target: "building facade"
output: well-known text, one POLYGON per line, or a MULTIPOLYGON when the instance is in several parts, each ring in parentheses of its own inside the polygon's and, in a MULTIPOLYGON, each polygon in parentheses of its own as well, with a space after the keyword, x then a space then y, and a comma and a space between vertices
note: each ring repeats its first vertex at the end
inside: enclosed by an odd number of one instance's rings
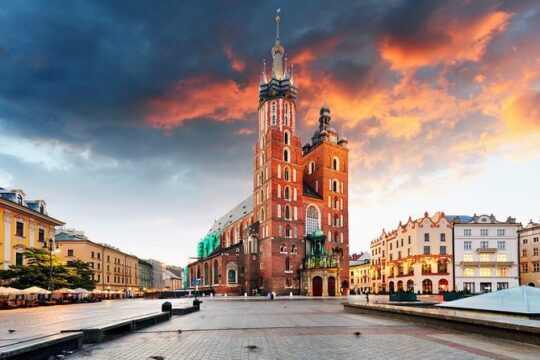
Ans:
POLYGON ((371 242, 372 263, 371 270, 371 289, 374 293, 387 292, 410 291, 425 294, 436 294, 453 290, 453 268, 452 223, 442 211, 431 217, 426 212, 422 218, 414 220, 410 217, 405 224, 400 223, 396 229, 389 232, 383 231, 380 237, 371 242))
POLYGON ((270 77, 264 67, 259 85, 258 122, 257 140, 254 147, 253 193, 246 199, 214 223, 207 235, 199 244, 198 253, 199 260, 189 265, 187 273, 189 286, 217 292, 234 294, 251 293, 303 294, 316 296, 327 295, 333 296, 348 292, 349 285, 348 249, 348 158, 347 139, 341 136, 331 125, 330 109, 326 104, 320 109, 319 125, 309 143, 302 146, 301 140, 297 133, 297 91, 292 71, 287 66, 284 56, 285 51, 279 40, 279 15, 276 19, 278 28, 275 44, 271 51, 273 59, 270 77))
POLYGON ((152 283, 154 291, 161 291, 166 289, 165 285, 165 275, 166 265, 159 260, 151 259, 144 260, 152 265, 152 283))
POLYGON ((141 289, 139 285, 138 275, 139 273, 139 259, 132 255, 123 252, 118 249, 106 244, 99 244, 91 241, 80 231, 68 229, 59 229, 56 238, 56 256, 63 261, 68 261, 79 260, 88 263, 94 270, 94 274, 93 278, 96 282, 96 288, 101 290, 122 291, 128 296, 133 296, 140 293, 141 289))
POLYGON ((520 272, 520 281, 521 285, 527 285, 536 287, 540 287, 540 223, 535 223, 531 221, 524 227, 518 231, 519 238, 520 272))
POLYGON ((0 187, 0 243, 2 246, 0 254, 0 265, 2 269, 8 269, 10 265, 23 265, 25 261, 23 254, 26 249, 31 248, 42 248, 48 245, 47 242, 54 237, 55 231, 55 227, 65 225, 62 221, 53 218, 48 215, 46 202, 42 200, 26 200, 25 193, 21 190, 8 190, 0 187))
POLYGON ((367 293, 371 292, 371 259, 370 255, 367 251, 357 258, 349 261, 350 277, 350 294, 358 294, 367 293))
POLYGON ((519 285, 518 233, 520 226, 515 219, 510 217, 505 222, 499 221, 492 215, 475 215, 468 221, 464 221, 459 217, 454 217, 454 233, 455 279, 457 291, 467 291, 473 293, 482 293, 514 287, 519 285))
POLYGON ((150 292, 154 289, 153 282, 153 268, 152 264, 144 260, 139 259, 139 267, 138 265, 139 273, 139 286, 143 292, 150 292))

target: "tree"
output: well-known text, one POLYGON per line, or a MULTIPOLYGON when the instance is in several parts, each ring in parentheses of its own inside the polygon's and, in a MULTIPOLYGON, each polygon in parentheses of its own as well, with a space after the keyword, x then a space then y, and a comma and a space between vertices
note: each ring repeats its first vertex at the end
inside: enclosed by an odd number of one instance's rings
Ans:
MULTIPOLYGON (((47 289, 49 285, 50 257, 49 253, 41 249, 35 248, 29 248, 22 254, 26 260, 26 264, 20 265, 11 265, 8 270, 0 270, 0 279, 7 280, 12 287, 23 289, 32 286, 37 286, 47 289)), ((68 263, 62 262, 54 255, 52 256, 53 278, 53 284, 55 289, 66 287, 82 287, 90 290, 94 288, 96 283, 92 278, 93 272, 88 264, 78 260, 68 263)))

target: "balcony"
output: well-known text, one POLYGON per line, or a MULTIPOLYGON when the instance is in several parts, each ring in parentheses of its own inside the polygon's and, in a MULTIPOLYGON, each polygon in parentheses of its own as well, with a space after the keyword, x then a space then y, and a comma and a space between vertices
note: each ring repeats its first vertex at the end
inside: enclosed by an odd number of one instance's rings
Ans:
POLYGON ((463 261, 459 263, 461 267, 510 267, 516 264, 512 261, 463 261))
POLYGON ((497 252, 497 248, 477 248, 476 251, 478 253, 495 253, 497 252))
POLYGON ((422 275, 425 276, 444 276, 449 275, 449 273, 445 271, 446 272, 426 272, 422 271, 422 275))

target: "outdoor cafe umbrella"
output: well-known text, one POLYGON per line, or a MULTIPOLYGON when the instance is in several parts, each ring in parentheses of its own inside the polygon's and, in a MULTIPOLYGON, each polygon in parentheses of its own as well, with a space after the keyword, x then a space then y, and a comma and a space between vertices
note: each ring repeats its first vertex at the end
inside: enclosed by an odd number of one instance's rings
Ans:
POLYGON ((65 294, 74 294, 77 292, 73 290, 68 288, 62 288, 53 291, 54 293, 65 294))
POLYGON ((2 296, 17 295, 22 294, 22 290, 16 289, 17 288, 5 287, 0 287, 0 296, 2 296))
POLYGON ((92 292, 92 293, 97 294, 102 294, 105 292, 102 290, 98 289, 94 289, 92 292))
POLYGON ((81 294, 90 294, 91 292, 83 288, 79 288, 72 290, 76 293, 81 294))
POLYGON ((33 286, 26 289, 22 290, 22 294, 33 295, 37 294, 42 295, 46 295, 51 294, 51 291, 46 290, 36 286, 33 286))

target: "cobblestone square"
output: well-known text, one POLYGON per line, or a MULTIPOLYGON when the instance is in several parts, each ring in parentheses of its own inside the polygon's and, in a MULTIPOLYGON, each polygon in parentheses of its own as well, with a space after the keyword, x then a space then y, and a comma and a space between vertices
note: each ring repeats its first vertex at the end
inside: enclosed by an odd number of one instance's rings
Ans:
POLYGON ((339 299, 331 300, 299 300, 253 301, 214 299, 205 299, 200 312, 174 318, 170 321, 108 342, 86 347, 83 351, 69 356, 69 360, 84 359, 168 359, 351 359, 355 358, 378 359, 539 359, 540 347, 526 344, 438 328, 429 327, 386 318, 344 313, 339 299))

